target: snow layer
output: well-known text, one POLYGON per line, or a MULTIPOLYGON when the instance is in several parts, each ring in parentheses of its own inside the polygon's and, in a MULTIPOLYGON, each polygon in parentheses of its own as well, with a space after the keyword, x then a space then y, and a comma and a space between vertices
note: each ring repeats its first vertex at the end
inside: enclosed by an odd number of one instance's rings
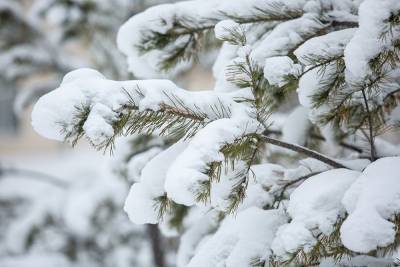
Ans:
POLYGON ((164 187, 164 182, 166 177, 166 173, 169 167, 179 154, 182 151, 186 148, 187 143, 183 142, 178 142, 156 156, 150 160, 150 161, 143 169, 141 175, 140 182, 133 184, 125 202, 124 210, 128 215, 130 220, 136 224, 153 223, 153 224, 158 222, 158 211, 156 207, 157 202, 154 200, 158 197, 163 196, 165 192, 164 187))
POLYGON ((282 140, 286 142, 304 146, 306 143, 311 125, 311 124, 308 118, 308 111, 306 108, 299 106, 292 111, 287 118, 282 128, 282 140))
POLYGON ((264 66, 265 60, 270 57, 287 55, 290 50, 296 48, 300 44, 306 40, 306 38, 311 36, 324 27, 325 26, 316 20, 314 15, 310 14, 305 14, 303 17, 278 24, 260 43, 252 52, 251 56, 256 62, 262 66, 264 66))
POLYGON ((313 229, 317 229, 325 235, 329 235, 332 231, 335 223, 339 217, 344 216, 345 209, 341 203, 342 198, 345 192, 360 174, 359 172, 345 169, 336 169, 327 171, 309 178, 296 188, 291 195, 287 210, 292 219, 290 223, 281 227, 278 232, 272 246, 274 252, 279 256, 295 252, 301 248, 307 250, 312 248, 316 241, 312 233, 313 229))
POLYGON ((195 92, 189 92, 179 88, 169 80, 147 80, 115 81, 106 79, 103 75, 93 69, 78 69, 65 75, 60 87, 41 97, 34 107, 32 114, 32 125, 37 132, 47 138, 62 141, 70 134, 75 135, 74 128, 80 123, 77 117, 79 111, 89 110, 88 117, 83 126, 86 137, 94 144, 98 145, 105 141, 114 134, 112 124, 119 115, 123 112, 124 106, 131 104, 130 100, 134 101, 140 111, 147 110, 158 111, 162 105, 176 106, 176 102, 173 101, 174 97, 178 97, 189 107, 194 110, 207 115, 208 119, 212 120, 221 115, 214 112, 212 105, 219 106, 223 105, 226 110, 230 110, 234 113, 242 113, 244 105, 239 104, 234 101, 235 97, 249 97, 250 90, 242 90, 232 93, 218 93, 209 91, 195 92))
MULTIPOLYGON (((297 91, 300 104, 310 110, 309 114, 311 121, 316 121, 318 117, 326 111, 329 107, 325 104, 317 108, 313 106, 312 96, 320 92, 324 77, 320 74, 321 67, 314 67, 314 63, 309 59, 312 58, 321 57, 328 60, 338 58, 342 56, 345 48, 350 39, 354 35, 355 29, 344 29, 346 30, 335 31, 322 36, 313 38, 307 41, 298 48, 294 53, 300 62, 305 65, 304 72, 299 81, 299 85, 297 91)), ((334 62, 325 68, 323 73, 327 76, 336 71, 336 66, 334 62)))
POLYGON ((197 208, 191 208, 188 215, 184 220, 184 224, 187 228, 181 236, 180 241, 179 247, 177 253, 177 267, 186 267, 190 261, 197 251, 197 247, 203 242, 209 238, 211 233, 216 230, 217 224, 217 213, 212 211, 204 212, 197 208))
POLYGON ((220 150, 225 144, 233 142, 244 135, 258 132, 260 131, 259 124, 255 119, 252 119, 243 114, 245 116, 238 115, 238 117, 233 116, 234 119, 222 119, 211 122, 197 133, 191 140, 189 145, 172 164, 168 171, 165 187, 169 197, 178 203, 190 206, 196 203, 196 191, 199 190, 200 183, 209 179, 205 171, 209 168, 209 164, 213 162, 224 162, 224 157, 220 150))
MULTIPOLYGON (((195 20, 188 23, 195 28, 213 28, 218 21, 228 19, 232 16, 240 16, 250 18, 255 15, 262 14, 257 8, 262 8, 269 4, 272 5, 281 5, 283 10, 301 9, 306 1, 302 0, 292 0, 288 1, 280 0, 269 0, 265 1, 255 0, 249 0, 245 1, 239 0, 196 0, 192 1, 185 1, 173 4, 168 4, 156 6, 132 17, 124 24, 120 28, 117 39, 118 47, 127 57, 129 68, 137 77, 156 77, 160 75, 159 68, 160 59, 164 58, 165 52, 161 50, 154 49, 143 54, 138 48, 143 44, 143 38, 145 38, 153 33, 162 34, 173 32, 174 22, 178 19, 184 20, 188 18, 195 20)), ((167 47, 179 44, 187 40, 188 35, 184 35, 177 39, 175 44, 171 44, 167 47)))
POLYGON ((306 65, 310 64, 309 57, 312 56, 322 56, 326 58, 336 57, 342 55, 346 46, 353 36, 356 31, 356 28, 351 28, 342 30, 334 31, 324 35, 312 38, 308 40, 298 48, 294 52, 297 58, 302 64, 306 65))
POLYGON ((399 170, 400 162, 400 157, 386 157, 378 160, 370 164, 363 172, 361 176, 351 187, 346 193, 343 199, 343 203, 349 215, 341 227, 341 238, 345 246, 354 251, 366 253, 379 247, 383 247, 391 244, 394 240, 396 232, 395 225, 390 221, 400 210, 400 186, 399 182, 400 176, 399 170))
POLYGON ((284 86, 287 82, 287 78, 290 76, 297 76, 299 73, 299 65, 294 64, 293 60, 286 56, 280 56, 278 57, 271 57, 266 59, 264 69, 264 75, 270 84, 280 87, 284 86))
POLYGON ((391 46, 393 41, 400 36, 400 33, 395 28, 393 32, 394 36, 389 38, 382 38, 382 33, 389 28, 388 21, 389 17, 400 9, 400 2, 396 0, 384 0, 380 1, 372 0, 366 0, 359 6, 359 28, 345 49, 345 61, 348 72, 346 78, 349 80, 362 81, 366 76, 372 74, 369 65, 370 60, 379 54, 383 48, 391 46))
POLYGON ((238 212, 237 217, 227 217, 220 226, 217 232, 200 246, 197 252, 188 265, 189 267, 218 266, 236 267, 249 266, 254 259, 264 259, 268 256, 269 247, 274 237, 275 232, 282 223, 286 222, 286 218, 280 211, 274 210, 264 210, 254 207, 238 212))
POLYGON ((230 37, 232 32, 237 32, 237 31, 241 32, 240 29, 240 25, 237 23, 231 20, 224 20, 222 21, 221 21, 216 24, 214 29, 215 35, 216 38, 222 40, 226 39, 230 37))

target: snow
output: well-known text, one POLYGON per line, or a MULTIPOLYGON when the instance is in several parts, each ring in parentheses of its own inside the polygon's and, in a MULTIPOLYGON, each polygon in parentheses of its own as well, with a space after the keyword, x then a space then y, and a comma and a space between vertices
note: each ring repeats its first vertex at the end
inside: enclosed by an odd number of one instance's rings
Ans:
POLYGON ((188 146, 187 142, 181 141, 183 142, 178 142, 171 146, 171 147, 160 153, 156 156, 143 168, 141 176, 141 182, 150 190, 153 195, 158 196, 162 196, 164 193, 164 185, 167 172, 170 166, 175 160, 178 155, 188 146))
POLYGON ((251 53, 251 57, 259 64, 263 67, 267 58, 271 57, 287 55, 289 51, 304 42, 307 36, 311 36, 324 27, 324 25, 317 21, 313 14, 306 14, 300 18, 287 21, 277 25, 260 43, 251 53))
POLYGON ((400 157, 387 157, 378 160, 372 163, 365 169, 360 177, 351 187, 346 193, 343 199, 343 203, 349 215, 344 222, 341 228, 341 238, 345 246, 354 251, 366 253, 379 247, 383 247, 393 243, 395 236, 395 225, 389 220, 400 211, 400 187, 398 182, 400 175, 398 171, 398 167, 400 163, 400 157))
POLYGON ((305 67, 304 69, 305 73, 300 77, 299 84, 297 91, 300 104, 310 110, 309 113, 310 120, 315 123, 320 115, 327 111, 330 107, 325 103, 317 108, 313 106, 312 96, 320 92, 321 90, 321 84, 324 80, 324 77, 329 77, 330 74, 336 72, 336 63, 334 62, 326 67, 323 72, 321 72, 321 67, 316 67, 312 69, 314 63, 309 58, 322 57, 328 59, 334 59, 343 55, 343 51, 353 35, 354 35, 355 29, 346 29, 344 30, 335 31, 322 36, 311 38, 294 51, 294 53, 298 59, 305 67))
MULTIPOLYGON (((134 16, 124 23, 119 30, 117 37, 117 43, 119 50, 127 56, 127 61, 129 66, 129 70, 137 77, 159 77, 158 67, 160 60, 165 57, 162 50, 154 50, 145 54, 138 51, 137 46, 141 44, 142 38, 146 36, 147 33, 154 32, 165 34, 172 28, 174 19, 184 16, 185 17, 202 17, 206 16, 215 9, 218 1, 201 1, 199 9, 196 1, 186 1, 181 3, 171 4, 164 4, 150 8, 145 11, 134 16), (192 8, 194 4, 197 8, 192 8)), ((178 42, 183 40, 179 39, 178 42)))
POLYGON ((166 176, 166 172, 171 164, 182 150, 186 148, 187 144, 184 142, 180 142, 173 145, 169 148, 163 151, 150 160, 142 170, 141 175, 140 182, 133 184, 125 201, 124 209, 131 221, 137 224, 153 223, 153 224, 158 222, 158 212, 155 205, 157 204, 155 200, 156 198, 164 195, 164 183, 166 176))
POLYGON ((273 186, 279 179, 283 178, 285 168, 281 166, 276 164, 265 163, 263 164, 252 165, 251 168, 254 177, 253 177, 257 182, 258 183, 267 188, 273 186))
POLYGON ((132 185, 132 186, 126 199, 124 207, 124 211, 128 214, 129 219, 136 224, 144 224, 148 223, 150 224, 154 224, 158 222, 158 214, 155 208, 156 203, 153 196, 149 190, 144 184, 140 183, 136 183, 132 185))
POLYGON ((307 179, 291 193, 287 210, 292 220, 289 224, 282 226, 279 230, 273 244, 273 250, 279 256, 283 256, 287 253, 292 253, 301 248, 308 250, 315 244, 316 240, 311 232, 317 229, 325 235, 329 235, 333 231, 333 227, 337 219, 344 216, 345 210, 341 203, 342 198, 345 192, 360 174, 358 171, 353 171, 345 169, 334 169, 318 174, 307 179))
POLYGON ((367 75, 371 75, 371 71, 369 65, 370 60, 376 56, 386 47, 393 45, 394 40, 399 37, 399 32, 395 29, 393 33, 395 35, 387 38, 382 38, 382 32, 388 29, 388 23, 387 21, 391 15, 400 9, 400 2, 396 0, 384 0, 380 1, 370 0, 366 0, 359 6, 359 27, 353 38, 351 40, 346 47, 345 52, 345 61, 347 70, 346 77, 347 81, 361 82, 367 75))
POLYGON ((89 115, 83 126, 83 130, 85 131, 86 136, 90 139, 93 144, 98 145, 102 144, 106 140, 110 138, 114 135, 114 131, 112 126, 112 122, 116 119, 116 114, 108 107, 100 103, 98 103, 93 106, 89 115))
POLYGON ((208 119, 212 120, 219 116, 212 108, 213 105, 218 106, 222 105, 233 114, 247 112, 243 105, 235 102, 235 97, 248 97, 250 91, 245 89, 230 93, 220 93, 208 91, 196 92, 189 92, 178 87, 169 80, 145 80, 117 81, 109 80, 95 70, 87 69, 78 69, 67 74, 58 88, 41 97, 36 104, 32 112, 32 125, 39 134, 47 138, 62 141, 70 134, 76 134, 74 128, 79 122, 76 117, 79 108, 87 108, 90 112, 83 128, 88 139, 95 144, 99 144, 107 140, 113 133, 112 125, 114 121, 120 114, 125 105, 129 105, 130 98, 126 96, 128 92, 140 111, 149 110, 158 111, 162 105, 177 106, 174 97, 179 97, 191 109, 208 115, 208 119))
POLYGON ((284 86, 287 83, 286 79, 290 76, 296 76, 300 73, 299 70, 299 65, 295 64, 289 57, 285 56, 280 56, 278 57, 270 57, 265 60, 264 71, 264 76, 268 81, 272 85, 280 87, 284 86))
POLYGON ((143 169, 149 161, 162 151, 162 149, 158 147, 154 147, 147 150, 147 151, 133 157, 128 161, 127 166, 127 178, 128 178, 130 182, 140 182, 141 178, 141 173, 143 169))
POLYGON ((321 262, 319 266, 322 267, 338 267, 345 266, 362 267, 366 266, 371 267, 376 267, 389 266, 393 264, 393 260, 386 258, 377 258, 369 256, 361 255, 350 258, 344 257, 344 258, 338 261, 334 261, 336 260, 330 258, 324 259, 321 262))
POLYGON ((240 24, 237 23, 231 20, 222 20, 216 24, 214 29, 215 35, 216 38, 222 40, 228 39, 231 35, 232 32, 242 32, 241 29, 240 24))
POLYGON ((271 245, 271 249, 276 256, 284 259, 286 253, 295 253, 297 250, 302 249, 307 252, 311 250, 313 246, 317 242, 315 238, 309 230, 305 228, 302 223, 291 222, 293 223, 282 225, 277 231, 276 236, 271 245))
POLYGON ((38 153, 14 157, 10 155, 1 155, 2 167, 8 162, 18 161, 17 169, 32 170, 65 182, 65 186, 59 186, 23 172, 19 174, 4 174, 0 180, 0 202, 16 200, 16 213, 5 219, 2 206, 1 219, 0 266, 18 267, 23 266, 99 266, 96 258, 99 249, 107 259, 104 265, 126 266, 128 262, 144 266, 150 266, 150 250, 146 249, 148 245, 142 238, 142 228, 131 224, 122 211, 122 204, 127 191, 126 185, 111 172, 108 165, 110 158, 94 152, 79 149, 73 152, 65 150, 60 153, 43 155, 38 153), (64 250, 70 246, 71 238, 78 240, 75 244, 78 251, 76 260, 72 263, 64 250), (115 252, 122 248, 128 248, 130 254, 123 258, 115 252), (104 208, 108 203, 112 203, 114 211, 110 214, 104 208), (89 241, 97 247, 89 250, 83 245, 89 241))
POLYGON ((184 224, 187 225, 187 228, 181 236, 180 241, 179 247, 177 253, 177 266, 182 267, 187 266, 190 260, 195 254, 199 243, 204 242, 215 229, 217 227, 217 223, 216 216, 215 212, 203 212, 196 208, 190 210, 188 215, 189 216, 185 217, 184 224))
POLYGON ((343 169, 334 169, 314 176, 308 179, 304 182, 291 194, 288 208, 288 212, 294 221, 303 223, 309 230, 317 226, 324 234, 328 235, 332 230, 333 225, 338 217, 342 216, 344 210, 341 204, 342 197, 345 191, 360 174, 358 171, 354 171, 343 169))
POLYGON ((236 45, 232 45, 226 42, 224 42, 221 47, 218 55, 215 61, 212 69, 214 78, 216 79, 214 91, 229 92, 234 91, 239 88, 226 80, 225 70, 231 63, 234 58, 236 58, 237 54, 238 47, 236 45))
POLYGON ((311 126, 312 126, 308 118, 308 110, 301 106, 296 108, 288 115, 282 128, 282 140, 286 142, 303 146, 305 145, 308 137, 311 126))
POLYGON ((342 55, 346 46, 353 36, 357 29, 355 28, 351 28, 347 29, 341 30, 331 32, 327 34, 309 39, 293 52, 300 62, 305 65, 309 65, 310 63, 308 58, 311 56, 322 56, 326 58, 333 58, 342 55))
MULTIPOLYGON (((311 251, 321 235, 328 236, 339 226, 343 245, 354 252, 366 253, 393 243, 397 229, 393 221, 400 210, 399 157, 381 158, 373 162, 337 148, 336 134, 341 133, 332 123, 316 128, 327 139, 328 153, 349 169, 335 169, 313 158, 286 158, 294 153, 267 147, 258 164, 250 167, 246 195, 234 215, 226 213, 232 188, 242 177, 237 175, 248 166, 236 159, 234 170, 228 169, 221 148, 246 135, 262 132, 262 127, 256 116, 256 109, 246 101, 237 101, 254 98, 250 88, 241 89, 227 81, 227 70, 230 65, 241 63, 248 57, 262 68, 269 84, 275 87, 284 87, 288 79, 300 77, 297 93, 301 106, 294 106, 289 113, 276 113, 269 119, 276 120, 273 126, 282 131, 282 140, 289 143, 305 146, 313 123, 317 123, 319 116, 336 107, 336 103, 328 101, 317 107, 311 98, 323 89, 324 78, 336 72, 338 66, 335 61, 344 58, 346 82, 361 81, 371 74, 368 63, 383 50, 392 47, 393 37, 382 41, 380 35, 387 25, 386 21, 390 14, 400 9, 400 2, 393 0, 355 0, 291 1, 194 0, 158 6, 132 17, 120 28, 117 40, 119 48, 127 57, 130 71, 139 77, 159 77, 167 74, 160 71, 160 64, 170 50, 191 38, 190 34, 184 34, 158 51, 143 41, 153 35, 177 34, 188 29, 175 29, 180 18, 195 30, 214 29, 216 39, 228 40, 232 29, 246 32, 247 44, 243 47, 224 42, 213 68, 216 84, 213 91, 189 92, 166 80, 146 80, 114 81, 91 69, 80 69, 67 74, 59 87, 39 100, 32 113, 32 125, 38 133, 50 139, 63 140, 81 133, 94 145, 99 146, 116 134, 115 122, 129 112, 132 116, 139 112, 165 112, 165 107, 173 107, 180 110, 194 109, 204 116, 196 133, 180 140, 165 150, 166 143, 127 160, 127 178, 133 182, 123 207, 131 222, 138 224, 157 224, 166 236, 182 235, 177 258, 177 266, 248 266, 255 260, 267 260, 273 253, 281 260, 300 250, 311 251), (188 214, 181 229, 171 229, 167 223, 173 214, 167 213, 162 223, 156 208, 158 197, 166 197, 173 202, 187 206, 188 214), (263 13, 256 8, 268 5, 280 6, 280 11, 300 10, 301 17, 284 19, 277 22, 240 23, 234 21, 234 17, 255 18, 263 13), (210 180, 208 171, 212 163, 221 163, 223 172, 219 181, 212 181, 209 202, 197 203, 196 196, 203 182, 210 180), (326 67, 315 67, 312 57, 322 57, 333 61, 326 67), (358 22, 361 27, 344 29, 336 22, 358 22), (280 152, 287 160, 277 160, 281 165, 268 163, 275 160, 273 152, 280 152), (82 122, 77 113, 79 108, 88 111, 82 122), (228 114, 216 114, 215 108, 222 106, 228 114), (181 99, 185 106, 173 102, 174 97, 181 99), (297 181, 300 177, 311 174, 309 178, 297 181), (146 51, 139 50, 143 44, 146 51)), ((86 192, 87 186, 72 186, 63 209, 63 218, 69 229, 80 236, 92 234, 90 218, 97 203, 113 197, 106 189, 103 180, 86 192)), ((376 138, 378 156, 399 156, 399 147, 376 138)), ((340 264, 378 265, 374 257, 358 256, 350 259, 341 259, 340 264)), ((378 103, 399 84, 395 80, 387 83, 377 98, 378 103)), ((28 232, 23 224, 9 232, 24 235, 28 232)), ((177 73, 192 62, 179 63, 170 73, 177 73)), ((324 259, 320 266, 334 266, 333 259, 324 259)), ((28 220, 35 222, 40 210, 34 210, 28 220)), ((350 86, 345 86, 333 93, 347 93, 350 86)), ((392 118, 400 117, 398 109, 393 109, 392 118)), ((154 133, 156 134, 163 130, 169 121, 154 133)), ((17 251, 23 244, 14 244, 17 251)), ((121 257, 127 254, 126 250, 121 250, 121 257)), ((400 35, 396 28, 394 39, 400 35)), ((391 75, 395 77, 399 74, 394 70, 391 75)), ((358 145, 357 136, 352 141, 358 145)))
POLYGON ((220 150, 225 144, 230 143, 244 135, 259 131, 259 123, 244 116, 240 116, 237 118, 233 117, 229 119, 221 119, 210 123, 198 132, 190 141, 188 146, 176 159, 168 170, 165 186, 168 196, 176 202, 189 206, 196 204, 196 192, 201 182, 209 179, 208 175, 203 172, 207 170, 210 163, 224 161, 224 157, 220 150))
POLYGON ((4 267, 29 267, 34 266, 51 267, 56 266, 63 267, 67 267, 71 266, 69 262, 62 256, 58 254, 51 255, 47 254, 40 255, 35 253, 30 255, 22 255, 14 257, 4 257, 0 259, 0 265, 4 267))
POLYGON ((278 226, 285 222, 286 218, 281 212, 274 210, 266 211, 256 207, 252 207, 238 213, 236 217, 227 217, 222 223, 216 233, 202 244, 195 255, 191 260, 187 266, 191 267, 204 266, 226 266, 231 267, 248 266, 255 259, 262 259, 268 255, 268 251, 276 230, 278 226))
MULTIPOLYGON (((152 33, 164 34, 172 31, 174 23, 177 19, 197 18, 207 18, 207 20, 197 20, 193 28, 204 27, 213 28, 217 22, 229 19, 233 16, 251 17, 263 13, 256 8, 262 9, 266 5, 282 5, 282 10, 301 9, 306 2, 303 0, 298 0, 282 1, 270 0, 266 1, 252 0, 245 1, 239 0, 210 0, 206 1, 200 0, 193 1, 185 1, 172 4, 166 4, 157 6, 150 8, 143 12, 132 17, 120 27, 117 38, 118 48, 126 55, 130 71, 134 73, 136 77, 158 77, 163 74, 159 71, 159 61, 165 57, 165 51, 156 49, 143 53, 138 48, 142 43, 143 39, 152 33)), ((167 47, 179 44, 187 39, 189 35, 185 35, 181 38, 179 38, 172 44, 167 45, 167 47)), ((182 66, 178 66, 170 73, 176 73, 182 66)), ((305 23, 304 27, 309 24, 305 23)))

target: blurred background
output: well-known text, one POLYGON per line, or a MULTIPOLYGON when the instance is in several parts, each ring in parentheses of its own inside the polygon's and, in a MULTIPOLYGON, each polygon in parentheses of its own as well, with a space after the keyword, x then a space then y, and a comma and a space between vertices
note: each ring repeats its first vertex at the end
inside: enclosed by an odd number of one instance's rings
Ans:
MULTIPOLYGON (((153 5, 177 1, 146 0, 0 0, 0 267, 27 266, 34 267, 59 266, 173 266, 177 241, 173 238, 162 237, 155 226, 136 226, 130 223, 122 209, 131 181, 125 177, 128 169, 125 149, 130 144, 123 140, 114 155, 96 151, 83 141, 76 147, 45 139, 34 132, 30 124, 30 115, 33 105, 40 96, 56 88, 66 72, 81 67, 89 67, 97 69, 110 79, 121 80, 136 78, 128 73, 124 57, 117 49, 115 40, 119 26, 131 16, 153 5)), ((209 57, 173 77, 180 86, 192 90, 211 89, 213 84, 209 57)))

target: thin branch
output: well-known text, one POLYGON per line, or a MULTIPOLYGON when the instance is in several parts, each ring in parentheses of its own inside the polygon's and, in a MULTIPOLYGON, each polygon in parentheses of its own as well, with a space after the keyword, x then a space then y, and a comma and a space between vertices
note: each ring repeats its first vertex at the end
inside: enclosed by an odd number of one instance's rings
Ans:
POLYGON ((370 111, 367 98, 364 89, 361 90, 363 97, 364 101, 366 110, 367 111, 367 115, 369 131, 369 137, 368 139, 370 146, 371 151, 369 152, 371 153, 370 158, 372 162, 375 161, 376 157, 376 154, 374 142, 373 129, 372 120, 370 111))
MULTIPOLYGON (((361 154, 363 151, 363 149, 352 144, 350 144, 342 141, 338 143, 340 144, 339 145, 347 149, 352 150, 361 154)), ((278 130, 271 130, 269 129, 264 131, 264 134, 268 135, 273 134, 278 135, 282 135, 282 131, 278 130)), ((310 138, 322 141, 326 141, 326 140, 323 136, 313 133, 312 132, 309 136, 310 138)))
POLYGON ((313 172, 306 175, 300 177, 294 180, 292 180, 285 184, 280 190, 281 191, 277 199, 279 200, 275 201, 273 205, 275 205, 276 202, 278 206, 277 206, 279 209, 279 206, 282 200, 283 200, 284 194, 289 187, 299 182, 307 179, 311 177, 321 173, 322 172, 313 172))
POLYGON ((38 181, 47 183, 63 189, 67 188, 69 185, 68 183, 64 181, 59 178, 37 171, 24 169, 16 168, 8 168, 0 167, 0 177, 6 175, 17 175, 14 177, 27 178, 33 178, 33 179, 38 181))
POLYGON ((307 156, 318 160, 331 166, 335 168, 344 168, 348 169, 349 168, 340 163, 322 154, 299 145, 292 144, 269 137, 265 134, 263 134, 259 139, 267 143, 281 147, 303 154, 307 156))

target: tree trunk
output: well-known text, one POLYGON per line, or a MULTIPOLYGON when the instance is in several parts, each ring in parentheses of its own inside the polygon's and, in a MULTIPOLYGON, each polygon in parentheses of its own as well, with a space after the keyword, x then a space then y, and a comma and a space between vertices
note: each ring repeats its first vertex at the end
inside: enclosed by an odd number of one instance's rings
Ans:
POLYGON ((153 253, 153 256, 154 266, 159 267, 166 267, 164 251, 162 247, 162 238, 161 236, 157 225, 149 224, 147 227, 148 235, 150 239, 151 244, 153 253))

